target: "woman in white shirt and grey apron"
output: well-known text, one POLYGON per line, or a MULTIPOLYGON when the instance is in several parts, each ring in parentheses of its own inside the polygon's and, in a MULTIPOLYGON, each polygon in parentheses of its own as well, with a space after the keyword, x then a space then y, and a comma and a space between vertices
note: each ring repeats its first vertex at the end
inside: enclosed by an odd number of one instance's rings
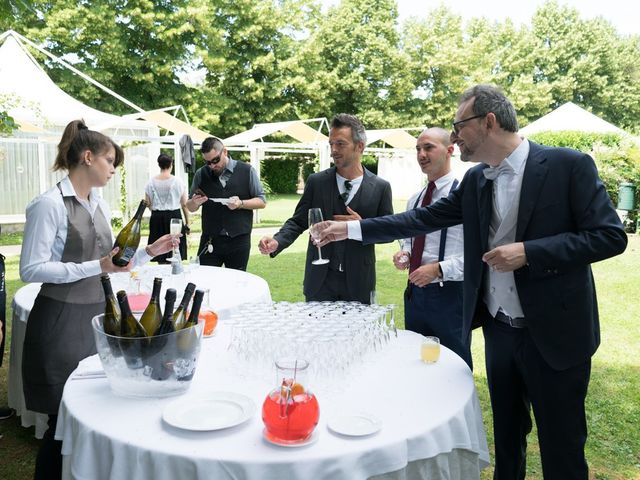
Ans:
POLYGON ((173 241, 169 234, 143 249, 138 250, 127 267, 116 267, 111 260, 117 249, 112 249, 114 240, 110 225, 110 211, 105 201, 99 197, 95 189, 106 185, 124 159, 124 151, 107 136, 87 128, 83 121, 77 120, 68 124, 60 141, 53 171, 66 170, 69 174, 52 188, 36 198, 28 205, 20 263, 20 276, 24 282, 44 282, 28 319, 23 352, 23 383, 27 409, 49 414, 49 423, 36 462, 35 478, 61 478, 61 442, 54 439, 58 410, 65 382, 80 360, 97 352, 90 319, 104 311, 105 304, 100 279, 101 273, 126 271, 148 261, 151 257, 171 250, 173 241))

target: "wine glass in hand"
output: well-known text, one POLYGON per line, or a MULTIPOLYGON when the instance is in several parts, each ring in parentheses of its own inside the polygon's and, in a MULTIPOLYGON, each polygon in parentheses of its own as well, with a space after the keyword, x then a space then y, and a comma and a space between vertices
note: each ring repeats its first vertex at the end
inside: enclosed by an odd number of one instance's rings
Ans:
MULTIPOLYGON (((320 239, 319 232, 315 225, 322 222, 323 220, 322 210, 319 208, 311 208, 308 212, 308 221, 310 234, 314 241, 318 241, 320 239)), ((322 258, 321 249, 318 245, 319 259, 312 261, 312 264, 317 265, 321 265, 329 263, 329 260, 322 258)))
MULTIPOLYGON (((170 221, 170 235, 171 235, 177 238, 180 235, 182 226, 182 219, 172 218, 170 221)), ((177 259, 180 258, 179 244, 174 243, 173 254, 173 258, 177 259)))

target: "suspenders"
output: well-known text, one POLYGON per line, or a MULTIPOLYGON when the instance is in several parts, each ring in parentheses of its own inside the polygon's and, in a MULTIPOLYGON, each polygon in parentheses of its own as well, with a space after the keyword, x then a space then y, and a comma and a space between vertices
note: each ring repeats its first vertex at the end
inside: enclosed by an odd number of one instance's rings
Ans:
MULTIPOLYGON (((443 228, 441 231, 440 241, 439 248, 439 256, 438 261, 440 262, 444 260, 444 256, 446 244, 447 228, 443 228)), ((458 184, 459 183, 457 179, 454 179, 452 186, 450 190, 455 190, 458 184)), ((413 208, 417 208, 419 204, 419 200, 422 194, 417 196, 417 198, 413 208)))

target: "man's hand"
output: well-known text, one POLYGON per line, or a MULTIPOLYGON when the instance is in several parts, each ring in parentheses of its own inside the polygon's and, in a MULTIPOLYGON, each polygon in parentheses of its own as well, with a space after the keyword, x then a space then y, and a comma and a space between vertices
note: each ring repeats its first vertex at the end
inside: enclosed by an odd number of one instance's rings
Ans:
POLYGON ((321 247, 331 242, 339 241, 347 239, 348 235, 347 222, 325 221, 315 224, 314 227, 319 233, 319 240, 313 242, 317 246, 321 247))
POLYGON ((393 254, 393 262, 395 267, 399 270, 404 270, 408 268, 410 263, 409 260, 409 253, 405 251, 401 250, 393 254))
POLYGON ((228 200, 227 206, 230 210, 234 210, 238 209, 243 205, 243 201, 237 196, 230 196, 228 200))
POLYGON ((266 255, 270 254, 276 251, 279 245, 278 241, 273 238, 268 236, 265 236, 260 239, 258 247, 261 254, 266 255))
POLYGON ((502 272, 510 272, 518 269, 527 264, 526 254, 523 242, 518 242, 497 247, 483 255, 482 259, 493 271, 502 272))
POLYGON ((348 214, 349 215, 334 215, 333 217, 335 221, 342 221, 357 220, 361 220, 362 218, 359 214, 348 206, 346 207, 348 214))
POLYGON ((188 210, 192 212, 196 211, 201 205, 208 201, 208 196, 199 193, 195 193, 186 203, 188 210))
POLYGON ((438 261, 433 263, 427 264, 421 266, 409 274, 409 281, 413 284, 419 287, 423 287, 429 284, 440 276, 439 269, 439 265, 438 261))

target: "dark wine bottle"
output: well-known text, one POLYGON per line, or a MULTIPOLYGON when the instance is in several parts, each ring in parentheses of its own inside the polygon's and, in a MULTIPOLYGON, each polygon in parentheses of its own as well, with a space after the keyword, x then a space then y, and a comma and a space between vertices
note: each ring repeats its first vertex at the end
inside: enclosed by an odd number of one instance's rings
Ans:
POLYGON ((172 288, 168 288, 166 292, 165 297, 165 307, 163 316, 160 325, 153 335, 156 336, 174 332, 175 330, 173 322, 173 309, 177 295, 176 294, 176 290, 172 288))
POLYGON ((109 276, 105 274, 101 276, 101 281, 105 296, 105 310, 103 324, 104 333, 113 336, 119 336, 120 334, 121 311, 117 300, 113 292, 109 276))
POLYGON ((160 293, 162 285, 162 278, 156 277, 154 280, 153 288, 150 301, 141 317, 140 322, 149 336, 153 335, 160 325, 162 318, 162 313, 160 303, 160 293))
POLYGON ((201 306, 203 300, 204 292, 203 290, 196 290, 194 296, 192 307, 187 320, 184 327, 186 329, 195 326, 198 322, 198 318, 201 306))
POLYGON ((140 323, 133 315, 128 301, 127 294, 123 289, 117 293, 118 301, 122 315, 122 318, 120 324, 120 336, 122 337, 135 338, 146 337, 147 333, 143 326, 140 323))
POLYGON ((175 330, 177 331, 185 327, 186 319, 186 310, 190 300, 195 290, 196 285, 190 282, 186 286, 183 297, 178 307, 173 315, 173 322, 175 330))
POLYGON ((143 356, 145 353, 146 344, 140 339, 146 340, 147 333, 142 326, 133 315, 129 304, 126 292, 122 290, 117 292, 117 297, 122 315, 120 326, 120 337, 118 341, 121 351, 127 365, 131 369, 139 369, 144 367, 143 356))
POLYGON ((123 267, 128 265, 135 253, 139 245, 142 216, 146 207, 146 203, 142 199, 134 216, 119 233, 116 238, 113 248, 118 247, 118 252, 112 258, 112 262, 118 266, 123 267))

